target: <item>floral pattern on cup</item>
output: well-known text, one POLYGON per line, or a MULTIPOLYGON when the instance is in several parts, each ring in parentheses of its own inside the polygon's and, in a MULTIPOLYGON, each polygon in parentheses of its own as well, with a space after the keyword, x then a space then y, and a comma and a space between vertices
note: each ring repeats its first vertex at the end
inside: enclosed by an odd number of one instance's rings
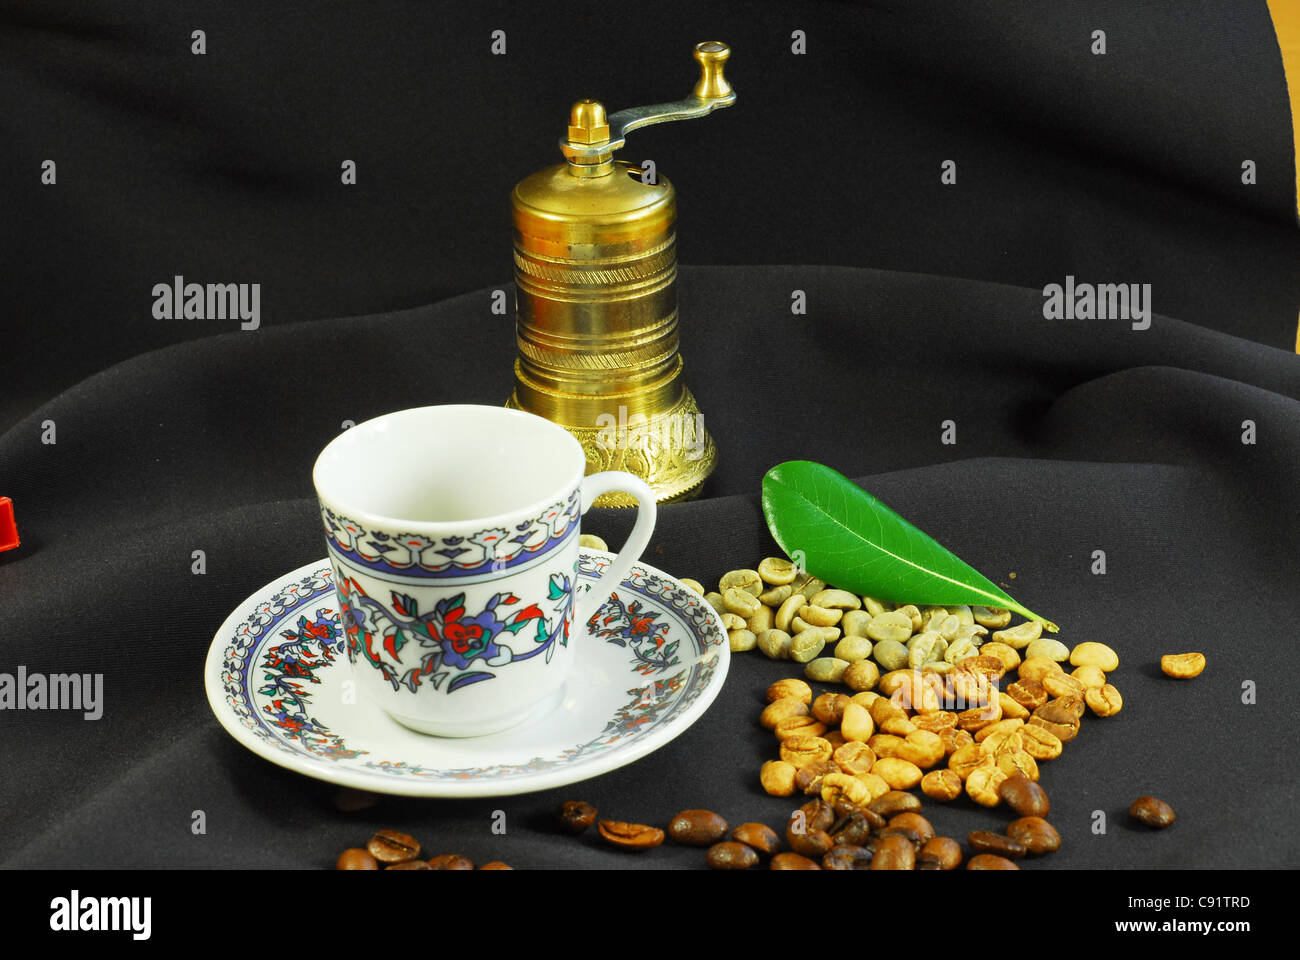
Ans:
POLYGON ((391 534, 369 530, 361 523, 321 506, 321 516, 329 549, 341 559, 360 568, 426 579, 438 579, 479 575, 485 572, 513 569, 543 557, 576 533, 580 519, 580 492, 576 490, 564 501, 551 504, 535 518, 515 525, 513 530, 499 527, 480 530, 468 536, 434 537, 416 533, 391 534))
POLYGON ((496 669, 543 654, 549 663, 557 645, 567 646, 573 611, 573 594, 569 577, 561 574, 550 575, 546 601, 559 619, 553 628, 538 602, 527 603, 512 593, 494 593, 479 612, 468 614, 463 591, 437 601, 431 611, 422 612, 417 598, 394 589, 388 604, 368 595, 359 583, 341 570, 335 572, 343 605, 342 619, 349 659, 354 664, 362 660, 381 673, 396 692, 404 688, 415 694, 423 684, 438 690, 445 680, 448 694, 471 684, 493 679, 496 669))

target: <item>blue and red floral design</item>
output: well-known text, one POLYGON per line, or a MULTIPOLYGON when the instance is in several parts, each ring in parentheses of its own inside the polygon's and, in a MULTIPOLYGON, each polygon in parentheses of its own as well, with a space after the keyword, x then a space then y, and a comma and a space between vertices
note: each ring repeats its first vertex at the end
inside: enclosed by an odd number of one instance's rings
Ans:
POLYGON ((640 600, 631 599, 625 603, 615 591, 589 619, 588 626, 590 631, 611 643, 629 648, 634 657, 634 669, 645 676, 660 673, 680 663, 677 655, 679 640, 668 641, 669 624, 656 621, 660 613, 646 608, 640 600))
POLYGON ((404 687, 414 693, 424 684, 438 690, 445 681, 447 693, 495 677, 494 670, 542 654, 549 663, 556 645, 567 646, 574 601, 569 578, 556 573, 549 578, 547 599, 558 616, 558 624, 552 628, 538 603, 526 603, 511 592, 495 592, 477 613, 468 613, 464 591, 438 600, 431 611, 422 612, 417 598, 395 589, 388 604, 368 595, 358 581, 340 570, 337 587, 344 606, 342 620, 350 662, 364 661, 380 672, 396 691, 404 687))

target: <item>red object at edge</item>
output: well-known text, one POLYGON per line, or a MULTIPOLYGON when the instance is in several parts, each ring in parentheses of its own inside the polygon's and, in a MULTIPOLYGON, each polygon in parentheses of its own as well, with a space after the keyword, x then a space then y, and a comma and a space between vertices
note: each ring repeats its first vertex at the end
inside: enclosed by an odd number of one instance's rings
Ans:
POLYGON ((0 553, 18 547, 20 543, 15 522, 12 500, 7 497, 0 497, 0 553))

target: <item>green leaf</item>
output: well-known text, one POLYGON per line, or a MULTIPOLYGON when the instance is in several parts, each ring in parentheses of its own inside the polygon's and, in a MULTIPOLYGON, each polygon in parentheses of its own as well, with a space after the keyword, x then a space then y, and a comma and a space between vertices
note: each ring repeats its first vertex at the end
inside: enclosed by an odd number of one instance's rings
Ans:
POLYGON ((803 570, 839 588, 893 602, 942 605, 969 604, 1008 608, 1042 624, 1050 632, 1057 632, 1058 626, 1026 609, 981 574, 840 473, 811 461, 789 461, 772 468, 762 481, 762 506, 771 535, 793 560, 801 552, 803 570))

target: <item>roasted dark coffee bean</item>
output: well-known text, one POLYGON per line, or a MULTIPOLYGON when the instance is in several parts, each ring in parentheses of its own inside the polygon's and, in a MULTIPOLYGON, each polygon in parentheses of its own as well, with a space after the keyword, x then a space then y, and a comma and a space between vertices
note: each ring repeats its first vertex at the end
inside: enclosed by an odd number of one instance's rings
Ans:
MULTIPOLYGON (((801 806, 796 813, 802 813, 805 832, 828 831, 837 820, 832 805, 821 799, 815 799, 801 806)), ((792 814, 792 823, 796 822, 796 816, 792 814)))
POLYGON ((880 839, 870 865, 870 870, 912 870, 915 866, 915 847, 909 839, 903 836, 887 836, 880 839))
POLYGON ((874 851, 864 846, 840 844, 833 847, 823 856, 821 863, 823 870, 864 870, 869 868, 874 856, 874 851))
POLYGON ((467 858, 454 854, 443 854, 430 859, 427 865, 433 870, 474 870, 474 863, 467 858))
POLYGON ((501 861, 493 861, 479 867, 479 871, 486 870, 513 870, 514 868, 507 864, 501 861))
POLYGON ((894 815, 906 812, 919 813, 922 808, 921 801, 913 793, 897 790, 891 790, 872 800, 867 806, 867 809, 883 817, 887 820, 894 815))
POLYGON ((934 828, 928 820, 920 814, 911 812, 898 813, 890 818, 886 827, 880 831, 880 836, 899 835, 906 836, 915 846, 920 847, 935 836, 934 828))
POLYGON ((1050 803, 1047 794, 1039 784, 1031 780, 1022 773, 1017 772, 998 785, 998 797, 1015 812, 1023 817, 1046 817, 1050 810, 1050 803))
POLYGON ((677 843, 693 846, 710 846, 719 842, 726 836, 729 826, 723 818, 712 811, 701 809, 683 810, 673 818, 668 827, 668 835, 677 843))
POLYGON ((983 853, 975 856, 967 863, 966 870, 1017 870, 1020 868, 1012 861, 996 854, 983 853))
POLYGON ((1025 845, 1007 836, 986 831, 973 831, 968 836, 968 843, 974 852, 993 854, 1009 859, 1018 859, 1026 855, 1027 851, 1025 845))
POLYGON ((366 850, 358 848, 351 848, 344 851, 338 858, 336 862, 336 870, 378 870, 378 864, 376 858, 366 850))
POLYGON ((432 869, 428 862, 420 860, 411 860, 388 865, 383 869, 388 870, 427 870, 432 869))
POLYGON ((927 842, 921 849, 917 856, 917 864, 919 869, 923 863, 932 863, 937 864, 938 869, 948 870, 954 869, 962 863, 963 855, 960 844, 954 839, 947 837, 935 837, 927 842))
POLYGON ((821 868, 817 861, 796 853, 788 852, 783 852, 775 855, 771 860, 770 869, 775 870, 820 870, 821 868))
POLYGON ((1143 796, 1134 801, 1129 810, 1130 816, 1134 819, 1150 827, 1157 828, 1164 828, 1172 824, 1176 818, 1173 808, 1168 804, 1154 797, 1148 796, 1143 796))
POLYGON ((881 829, 885 826, 885 821, 879 815, 866 810, 859 810, 839 820, 832 828, 830 832, 835 844, 862 845, 869 841, 874 831, 881 829))
POLYGON ((840 773, 841 769, 838 764, 830 760, 810 763, 798 769, 795 778, 796 789, 806 794, 820 794, 825 776, 832 773, 840 773))
POLYGON ((706 856, 706 862, 711 869, 727 870, 747 869, 756 865, 759 860, 758 853, 753 849, 742 843, 730 841, 716 843, 710 847, 706 856))
POLYGON ((369 841, 366 849, 379 863, 391 864, 414 860, 420 852, 420 844, 410 835, 390 830, 380 830, 373 835, 369 841))
POLYGON ((1007 825, 1006 832, 1007 836, 1023 845, 1030 855, 1040 855, 1057 851, 1061 843, 1060 835, 1050 823, 1041 817, 1029 816, 1013 821, 1007 825))
POLYGON ((663 830, 648 825, 608 820, 603 820, 598 822, 598 831, 605 840, 616 847, 632 850, 645 850, 659 846, 663 842, 665 835, 663 830))
POLYGON ((581 833, 593 825, 596 821, 598 813, 597 808, 588 803, 579 801, 568 801, 562 805, 560 813, 560 820, 563 826, 570 832, 574 834, 581 833))
POLYGON ((760 823, 750 822, 741 824, 732 830, 731 839, 740 843, 746 844, 760 854, 766 856, 772 856, 780 850, 780 839, 776 832, 769 827, 760 823))
POLYGON ((818 861, 834 844, 828 833, 822 830, 800 833, 796 832, 793 828, 787 830, 786 841, 792 851, 818 861))

